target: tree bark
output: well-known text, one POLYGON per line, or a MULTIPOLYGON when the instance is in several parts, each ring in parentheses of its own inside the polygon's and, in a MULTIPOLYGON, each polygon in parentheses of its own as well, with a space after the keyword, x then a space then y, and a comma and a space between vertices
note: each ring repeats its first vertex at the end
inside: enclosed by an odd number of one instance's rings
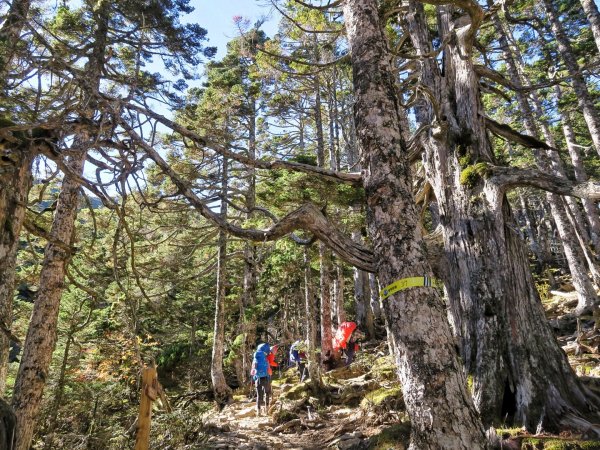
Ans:
POLYGON ((336 275, 334 282, 334 290, 335 294, 334 307, 332 311, 332 316, 335 323, 336 327, 341 323, 346 321, 346 315, 344 303, 344 293, 345 281, 343 271, 343 267, 342 262, 338 262, 335 269, 336 275))
POLYGON ((308 363, 308 371, 311 385, 317 390, 322 386, 320 370, 320 365, 316 355, 317 339, 317 313, 316 300, 312 286, 312 277, 309 250, 307 245, 304 249, 304 270, 305 298, 306 330, 307 336, 306 340, 308 349, 307 355, 308 363))
POLYGON ((323 243, 319 243, 320 269, 320 283, 321 305, 320 313, 321 335, 321 358, 324 359, 332 352, 332 326, 331 289, 332 285, 331 274, 331 256, 329 251, 323 243))
MULTIPOLYGON (((468 21, 450 6, 439 6, 438 15, 442 40, 449 42, 443 54, 443 74, 431 57, 422 63, 423 79, 439 107, 438 116, 430 105, 424 106, 418 118, 434 125, 421 138, 425 151, 423 163, 437 200, 450 276, 446 281, 452 323, 460 341, 461 354, 468 373, 473 377, 473 396, 485 426, 500 422, 506 417, 530 430, 545 428, 552 430, 575 423, 574 411, 590 411, 595 407, 596 397, 586 397, 587 393, 573 373, 564 354, 558 345, 546 321, 519 236, 514 232, 510 210, 503 189, 483 177, 476 177, 468 182, 461 182, 461 175, 477 163, 494 164, 494 156, 487 136, 477 78, 472 63, 473 28, 482 18, 483 11, 473 2, 468 21)), ((413 44, 420 55, 432 51, 422 5, 418 2, 410 0, 406 21, 413 44)))
POLYGON ((357 325, 361 330, 365 330, 369 338, 373 338, 375 333, 374 328, 373 314, 370 305, 370 290, 368 274, 365 272, 355 268, 354 271, 354 294, 356 318, 357 325))
MULTIPOLYGON (((580 183, 586 182, 588 179, 583 163, 580 150, 577 144, 576 136, 572 126, 572 119, 571 112, 565 108, 561 111, 562 118, 561 122, 566 143, 574 169, 575 180, 580 183)), ((600 218, 597 203, 589 199, 582 199, 582 203, 584 208, 589 226, 590 234, 590 238, 596 252, 600 252, 600 218)), ((557 84, 555 91, 557 99, 562 97, 562 89, 557 84)), ((587 3, 587 0, 582 0, 582 3, 587 3)))
MULTIPOLYGON (((377 0, 346 0, 343 7, 347 34, 351 50, 355 99, 354 119, 364 161, 364 185, 366 193, 368 231, 373 242, 379 279, 384 287, 404 277, 431 275, 424 251, 419 225, 419 216, 413 199, 410 169, 400 126, 401 121, 392 60, 379 21, 377 0)), ((385 300, 383 309, 388 321, 390 337, 394 340, 395 356, 406 405, 411 421, 411 449, 477 449, 486 447, 483 428, 466 389, 466 380, 460 367, 442 298, 434 287, 403 289, 385 300)))
MULTIPOLYGON (((12 326, 12 314, 16 257, 19 243, 19 238, 24 219, 32 179, 31 174, 31 166, 33 159, 33 153, 28 143, 15 148, 8 159, 15 162, 3 166, 0 175, 0 320, 6 328, 10 330, 12 326)), ((4 333, 0 332, 0 397, 4 396, 8 367, 8 361, 10 338, 4 333)))
POLYGON ((575 58, 575 53, 574 53, 568 38, 560 21, 554 6, 551 0, 542 0, 553 32, 555 36, 559 52, 565 64, 567 70, 572 80, 572 84, 578 100, 578 103, 588 127, 595 148, 598 154, 600 154, 600 119, 596 110, 585 81, 575 58))
MULTIPOLYGON (((30 445, 41 404, 43 392, 56 342, 56 330, 60 300, 64 287, 66 267, 71 257, 71 246, 74 230, 74 223, 77 212, 80 184, 67 175, 63 181, 50 234, 51 240, 46 246, 38 290, 23 350, 23 354, 15 384, 12 402, 19 424, 17 435, 17 450, 28 450, 30 445)), ((75 150, 76 154, 69 158, 69 166, 74 173, 81 175, 85 161, 88 139, 84 138, 77 141, 81 146, 75 150)))
MULTIPOLYGON (((230 401, 232 394, 232 390, 227 384, 223 371, 224 348, 225 332, 225 308, 226 286, 227 275, 226 269, 227 236, 224 230, 220 230, 218 238, 217 286, 216 290, 215 313, 211 366, 211 377, 215 399, 219 407, 222 407, 230 401)), ((225 220, 227 216, 228 166, 228 161, 224 157, 222 162, 221 199, 221 208, 220 215, 225 220)))
POLYGON ((529 209, 529 205, 522 191, 519 195, 520 210, 522 218, 525 224, 525 234, 529 243, 529 247, 536 259, 538 271, 542 272, 545 266, 546 262, 538 240, 534 219, 531 214, 529 209))
POLYGON ((592 31, 596 45, 600 52, 600 14, 597 6, 594 0, 580 0, 580 2, 586 15, 592 31))
POLYGON ((370 298, 370 306, 373 313, 374 318, 375 322, 380 321, 381 317, 381 310, 379 300, 379 286, 377 281, 376 274, 370 273, 367 275, 369 276, 370 298))

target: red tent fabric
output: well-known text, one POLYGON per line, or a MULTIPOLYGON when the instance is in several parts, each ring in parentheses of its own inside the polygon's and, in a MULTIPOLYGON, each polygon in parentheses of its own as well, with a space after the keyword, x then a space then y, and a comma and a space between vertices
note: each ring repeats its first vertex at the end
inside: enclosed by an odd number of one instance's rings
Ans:
POLYGON ((353 332, 357 327, 356 322, 342 322, 338 328, 332 341, 332 345, 334 350, 338 350, 345 349, 348 340, 353 332))

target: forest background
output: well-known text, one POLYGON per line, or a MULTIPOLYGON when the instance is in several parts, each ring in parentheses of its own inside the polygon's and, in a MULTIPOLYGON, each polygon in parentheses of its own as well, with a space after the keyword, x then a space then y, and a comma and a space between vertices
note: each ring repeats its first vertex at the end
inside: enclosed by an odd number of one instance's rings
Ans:
MULTIPOLYGON (((158 364, 161 383, 175 396, 227 402, 233 387, 247 387, 251 352, 259 338, 288 345, 300 336, 308 338, 311 378, 320 388, 316 348, 325 354, 335 325, 352 318, 371 340, 388 337, 404 387, 442 375, 444 385, 458 403, 439 409, 440 429, 447 418, 474 425, 464 433, 464 448, 478 448, 483 440, 482 427, 496 423, 508 401, 513 422, 531 430, 540 424, 551 430, 591 426, 597 400, 576 380, 539 307, 560 284, 571 285, 578 298, 571 321, 592 316, 598 307, 600 230, 598 183, 600 136, 597 87, 600 40, 600 18, 595 1, 373 1, 305 3, 299 1, 275 2, 268 7, 277 18, 277 32, 264 33, 262 21, 233 16, 227 51, 218 57, 205 36, 212 17, 198 17, 199 26, 188 19, 193 7, 186 0, 49 2, 4 1, 0 41, 2 104, 0 186, 0 392, 12 402, 20 421, 19 447, 74 448, 122 448, 131 444, 141 367, 153 359, 158 364), (443 280, 446 300, 431 288, 411 289, 381 301, 379 290, 400 278, 427 275, 443 280), (468 374, 475 404, 465 394, 468 374), (436 344, 447 356, 435 354, 436 344)), ((157 418, 172 447, 198 435, 197 416, 211 404, 197 401, 157 418)), ((416 446, 425 449, 437 431, 425 427, 427 404, 435 405, 441 393, 404 391, 416 446)))

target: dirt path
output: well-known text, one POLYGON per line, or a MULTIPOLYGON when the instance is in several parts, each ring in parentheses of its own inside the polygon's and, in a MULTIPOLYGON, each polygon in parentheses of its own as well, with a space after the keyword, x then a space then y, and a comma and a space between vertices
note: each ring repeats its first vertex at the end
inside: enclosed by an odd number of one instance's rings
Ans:
MULTIPOLYGON (((329 447, 341 449, 360 448, 367 448, 368 435, 378 432, 378 427, 365 427, 365 414, 360 408, 354 409, 333 406, 318 413, 306 411, 297 418, 282 424, 275 424, 272 416, 278 405, 273 407, 269 416, 256 417, 255 403, 246 400, 233 402, 218 413, 213 413, 206 421, 213 431, 204 448, 217 449, 261 450, 282 449, 297 450, 320 449, 329 447)), ((278 389, 274 388, 275 399, 277 399, 278 389)))

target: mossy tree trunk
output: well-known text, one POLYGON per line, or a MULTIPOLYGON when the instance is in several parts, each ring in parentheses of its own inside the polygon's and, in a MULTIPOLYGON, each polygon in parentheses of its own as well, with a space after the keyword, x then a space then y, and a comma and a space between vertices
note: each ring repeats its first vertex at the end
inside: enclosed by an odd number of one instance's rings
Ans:
MULTIPOLYGON (((461 355, 467 371, 473 378, 473 396, 485 426, 498 423, 506 417, 534 432, 539 427, 554 430, 580 423, 579 413, 584 415, 595 408, 597 399, 583 388, 575 376, 547 323, 530 271, 526 254, 519 236, 513 230, 514 226, 505 192, 507 187, 486 176, 485 166, 495 162, 485 126, 477 76, 473 68, 471 24, 478 18, 475 12, 473 22, 465 22, 452 6, 440 6, 438 10, 441 38, 451 38, 443 56, 443 75, 435 61, 426 58, 422 63, 422 79, 431 92, 437 93, 434 100, 440 105, 440 116, 435 116, 433 108, 424 104, 416 111, 419 123, 433 123, 432 129, 420 139, 425 149, 423 161, 427 176, 436 196, 450 276, 445 281, 453 327, 458 336, 461 355)), ((408 0, 409 12, 404 18, 417 54, 424 54, 432 51, 422 4, 418 1, 408 0)))

